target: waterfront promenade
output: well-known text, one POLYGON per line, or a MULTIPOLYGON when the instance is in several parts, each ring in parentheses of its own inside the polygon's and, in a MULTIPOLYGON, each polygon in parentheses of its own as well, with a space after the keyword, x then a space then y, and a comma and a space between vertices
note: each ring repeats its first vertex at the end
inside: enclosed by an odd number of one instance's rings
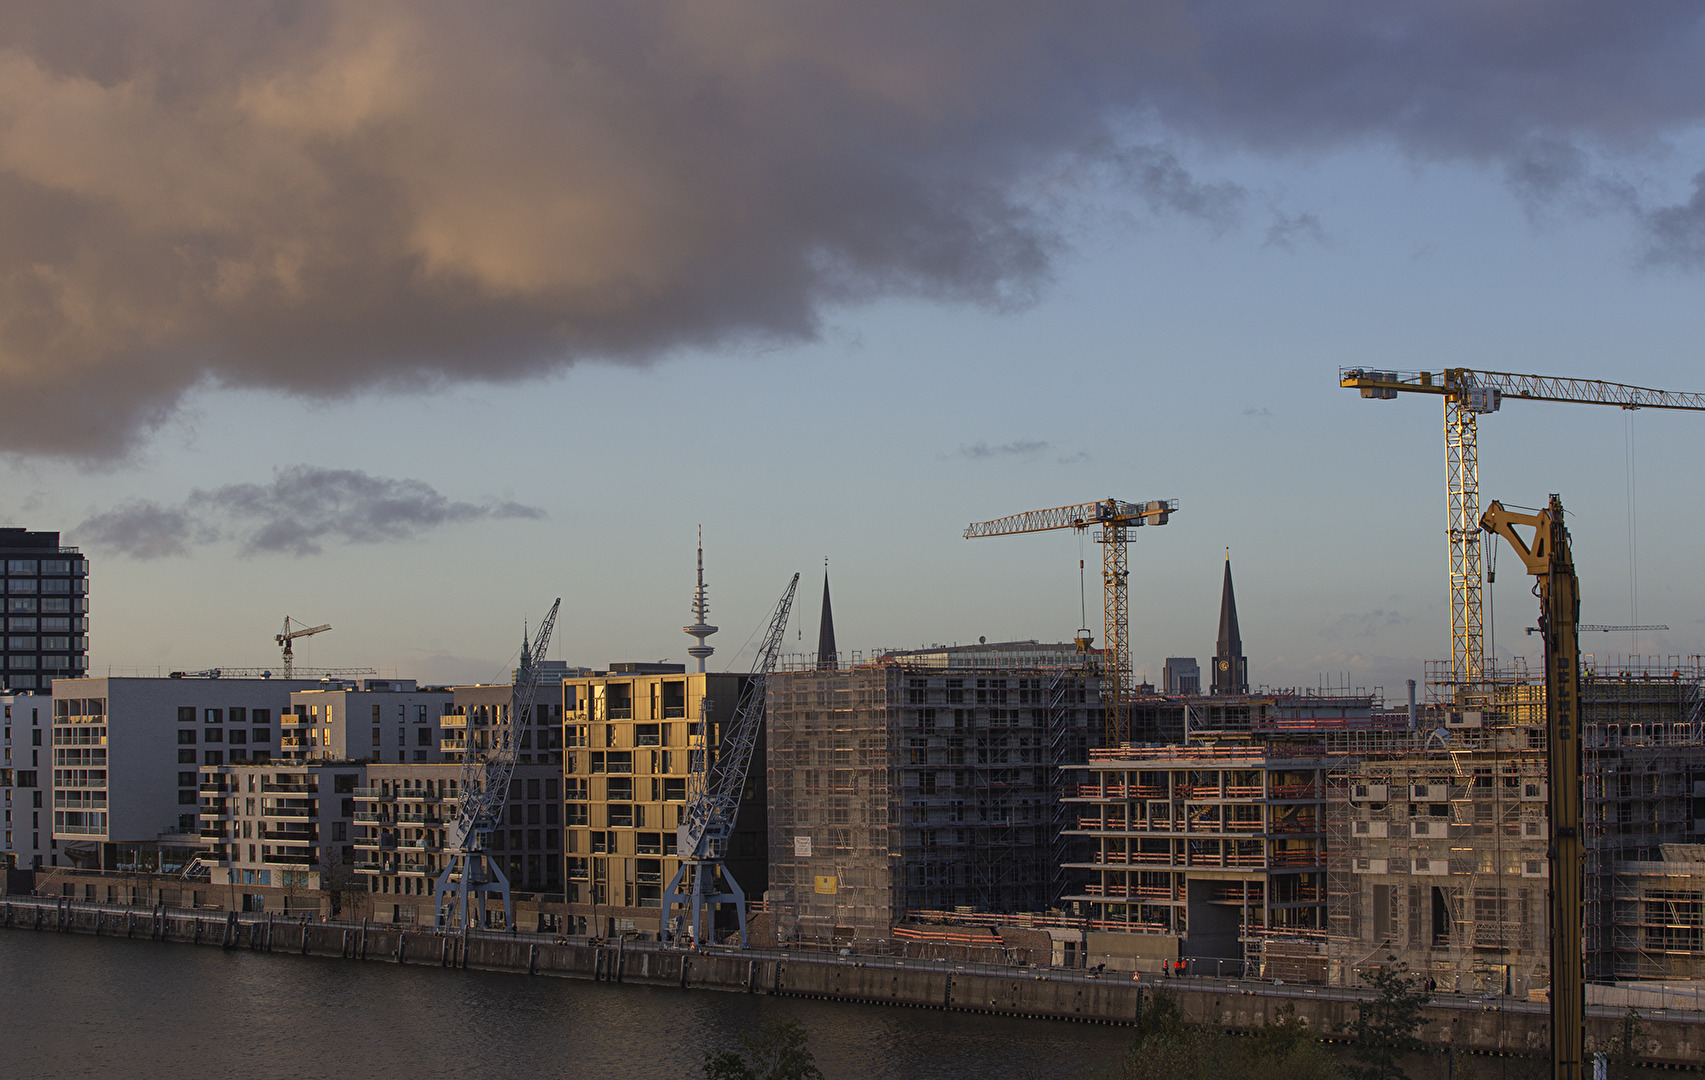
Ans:
MULTIPOLYGON (((50 898, 11 897, 0 908, 0 926, 19 931, 71 933, 162 941, 278 954, 584 979, 600 982, 770 995, 1120 1025, 1135 1021, 1144 991, 1156 984, 1078 970, 724 947, 688 951, 626 939, 604 941, 521 933, 442 933, 367 922, 329 922, 271 915, 129 907, 50 898)), ((1329 1035, 1368 995, 1352 990, 1194 977, 1159 981, 1176 994, 1190 1022, 1244 1031, 1268 1020, 1288 1000, 1313 1027, 1329 1035)), ((1426 1041, 1480 1054, 1544 1054, 1548 1045, 1548 1014, 1544 1004, 1440 995, 1430 1005, 1422 1034, 1426 1041)), ((1650 1064, 1698 1068, 1705 1060, 1705 1014, 1680 1010, 1642 1009, 1642 1057, 1650 1064)), ((1623 1009, 1589 1008, 1588 1046, 1610 1039, 1620 1023, 1623 1009)))

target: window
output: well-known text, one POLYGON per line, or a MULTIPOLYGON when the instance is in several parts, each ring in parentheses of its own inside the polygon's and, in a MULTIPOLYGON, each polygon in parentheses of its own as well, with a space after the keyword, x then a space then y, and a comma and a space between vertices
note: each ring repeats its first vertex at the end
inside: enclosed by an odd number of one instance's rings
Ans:
POLYGON ((251 713, 251 722, 257 725, 270 724, 271 714, 271 709, 254 709, 251 713))
POLYGON ((270 742, 270 729, 266 728, 253 728, 250 737, 252 743, 265 743, 270 742))
POLYGON ((9 560, 7 564, 7 572, 14 574, 34 574, 38 572, 38 564, 36 560, 9 560))
POLYGON ((204 751, 203 765, 215 766, 224 764, 222 751, 204 751))
POLYGON ((245 745, 247 741, 247 732, 242 729, 232 729, 229 733, 228 741, 232 744, 245 745))
POLYGON ((371 728, 371 745, 376 747, 381 746, 382 742, 381 729, 377 727, 371 728))
POLYGON ((183 787, 192 787, 197 785, 197 774, 193 771, 189 772, 179 772, 178 777, 178 786, 183 787))
POLYGON ((668 801, 684 801, 686 797, 686 778, 663 778, 663 800, 668 801))
POLYGON ((197 793, 193 790, 180 790, 178 793, 178 803, 181 805, 195 805, 197 800, 197 793))
POLYGON ((606 798, 611 801, 631 801, 633 797, 632 778, 610 777, 606 782, 606 798))
POLYGON ((424 727, 416 729, 417 735, 416 742, 419 747, 429 747, 432 743, 431 737, 432 733, 430 728, 424 727))
POLYGON ((228 716, 231 723, 240 724, 247 722, 247 709, 240 707, 233 707, 228 709, 228 716))
MULTIPOLYGON (((209 743, 216 743, 223 741, 223 733, 222 729, 214 728, 205 729, 204 736, 204 742, 209 743)), ((185 733, 179 732, 180 736, 185 733)))
POLYGON ((223 722, 223 710, 217 709, 204 709, 203 719, 206 724, 219 724, 223 722))
POLYGON ((195 730, 190 729, 177 731, 177 740, 180 745, 194 745, 197 741, 197 734, 195 730))
POLYGON ((196 752, 192 749, 180 749, 178 753, 178 760, 179 764, 194 764, 196 760, 196 752))

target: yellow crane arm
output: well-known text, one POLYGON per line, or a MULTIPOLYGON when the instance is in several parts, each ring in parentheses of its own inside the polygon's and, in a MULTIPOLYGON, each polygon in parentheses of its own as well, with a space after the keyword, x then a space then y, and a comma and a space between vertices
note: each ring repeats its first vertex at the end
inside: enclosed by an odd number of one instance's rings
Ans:
POLYGON ((1340 387, 1360 390, 1365 398, 1394 398, 1400 392, 1428 393, 1474 403, 1477 412, 1497 411, 1501 398, 1611 405, 1627 409, 1649 408, 1705 412, 1705 394, 1661 390, 1605 381, 1453 368, 1436 372, 1382 371, 1360 368, 1344 368, 1340 370, 1340 387))
POLYGON ((1552 516, 1547 512, 1521 513, 1508 510, 1495 499, 1481 517, 1481 527, 1487 532, 1503 537, 1522 560, 1528 573, 1535 576, 1545 576, 1550 573, 1551 553, 1550 548, 1552 516), (1533 528, 1534 534, 1531 544, 1524 540, 1513 528, 1518 525, 1533 528))
POLYGON ((1170 514, 1178 509, 1177 500, 1153 500, 1141 503, 1131 503, 1111 498, 1103 501, 1072 505, 1018 514, 969 525, 963 534, 965 539, 1015 534, 1066 528, 1083 529, 1092 525, 1115 525, 1138 526, 1149 523, 1166 524, 1170 514))

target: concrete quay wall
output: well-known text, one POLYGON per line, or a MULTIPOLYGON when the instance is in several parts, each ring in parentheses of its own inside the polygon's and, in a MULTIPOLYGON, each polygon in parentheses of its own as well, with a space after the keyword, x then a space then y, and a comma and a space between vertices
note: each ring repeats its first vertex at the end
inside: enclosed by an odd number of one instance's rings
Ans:
MULTIPOLYGON (((1049 969, 966 970, 872 959, 784 955, 773 952, 686 952, 618 943, 585 943, 528 935, 440 933, 369 924, 341 924, 263 916, 112 907, 66 901, 13 899, 2 906, 0 927, 154 940, 297 955, 563 977, 651 986, 711 990, 1129 1025, 1139 1013, 1142 994, 1158 984, 1089 978, 1049 969)), ((1161 982, 1175 994, 1189 1022, 1243 1032, 1270 1020, 1287 1001, 1315 1029, 1328 1034, 1355 1017, 1357 996, 1352 992, 1256 983, 1161 982)), ((1543 1007, 1519 1002, 1495 1006, 1444 1001, 1427 1010, 1423 1039, 1470 1053, 1549 1055, 1549 1023, 1543 1007)), ((1705 1026, 1697 1015, 1652 1015, 1642 1014, 1641 1058, 1649 1064, 1705 1070, 1705 1026)), ((1617 1011, 1600 1010, 1587 1019, 1587 1050, 1605 1046, 1621 1027, 1617 1011)))

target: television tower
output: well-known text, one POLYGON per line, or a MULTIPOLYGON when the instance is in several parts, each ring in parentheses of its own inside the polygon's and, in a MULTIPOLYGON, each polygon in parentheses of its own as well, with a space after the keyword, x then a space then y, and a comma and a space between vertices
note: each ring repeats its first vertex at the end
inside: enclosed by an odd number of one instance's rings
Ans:
POLYGON ((691 608, 695 623, 684 628, 684 632, 696 639, 696 643, 687 649, 687 653, 697 661, 697 670, 700 674, 706 671, 705 660, 715 652, 714 647, 707 645, 705 639, 718 631, 718 627, 707 623, 708 607, 707 588, 704 581, 703 567, 702 526, 700 526, 697 559, 697 583, 691 608))

